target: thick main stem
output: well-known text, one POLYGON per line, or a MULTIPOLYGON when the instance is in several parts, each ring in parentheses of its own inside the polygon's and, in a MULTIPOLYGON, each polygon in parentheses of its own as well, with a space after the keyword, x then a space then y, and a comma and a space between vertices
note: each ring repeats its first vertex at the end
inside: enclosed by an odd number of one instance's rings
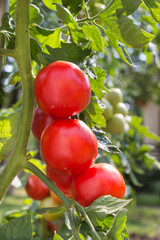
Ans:
POLYGON ((26 160, 26 149, 29 135, 30 131, 30 128, 32 117, 34 101, 33 86, 33 81, 31 64, 30 49, 29 26, 29 14, 30 0, 17 0, 16 19, 16 37, 15 48, 14 50, 16 54, 15 56, 19 70, 22 84, 23 98, 21 117, 18 133, 15 144, 6 166, 0 177, 0 201, 1 201, 11 182, 23 166, 23 165, 26 160))

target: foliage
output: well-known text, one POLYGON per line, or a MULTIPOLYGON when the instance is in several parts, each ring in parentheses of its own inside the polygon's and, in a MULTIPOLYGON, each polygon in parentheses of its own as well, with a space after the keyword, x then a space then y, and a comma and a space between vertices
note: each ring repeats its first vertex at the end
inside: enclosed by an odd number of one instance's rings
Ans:
MULTIPOLYGON (((23 38, 23 23, 20 19, 19 6, 15 0, 11 0, 9 12, 3 15, 0 31, 0 38, 4 37, 4 48, 0 49, 0 55, 14 57, 17 63, 7 83, 10 96, 15 88, 23 97, 23 105, 21 96, 13 106, 6 104, 5 87, 5 81, 2 82, 2 90, 0 94, 0 102, 3 106, 0 118, 0 160, 4 159, 11 152, 6 169, 6 187, 0 191, 2 198, 7 188, 20 169, 28 168, 49 184, 47 178, 32 165, 27 165, 27 161, 31 156, 26 153, 31 145, 28 141, 29 132, 34 103, 31 97, 25 98, 26 94, 31 94, 33 89, 27 86, 33 86, 32 74, 27 72, 32 66, 32 71, 35 77, 41 68, 52 62, 59 60, 69 61, 77 64, 88 76, 91 82, 92 94, 91 101, 87 108, 75 117, 84 121, 95 133, 99 146, 99 157, 97 161, 108 161, 113 163, 135 183, 139 184, 134 174, 143 172, 137 163, 145 163, 149 168, 154 164, 159 167, 157 160, 148 155, 151 148, 147 145, 141 145, 141 135, 160 141, 159 137, 149 132, 141 123, 141 119, 134 115, 128 123, 128 130, 114 138, 103 131, 106 123, 103 116, 102 91, 110 88, 106 78, 111 78, 111 85, 113 85, 117 67, 122 78, 124 70, 130 76, 131 71, 135 71, 127 85, 135 95, 133 79, 142 74, 145 81, 147 75, 152 73, 147 73, 147 65, 143 73, 139 73, 138 69, 130 70, 138 64, 140 53, 144 52, 148 62, 153 64, 151 54, 155 50, 149 46, 155 46, 159 38, 157 25, 160 21, 159 1, 141 0, 111 0, 97 1, 102 8, 97 13, 96 5, 93 1, 75 0, 70 1, 64 0, 49 1, 45 0, 39 4, 39 0, 33 0, 30 6, 29 30, 25 32, 25 36, 30 38, 29 46, 21 45, 22 49, 17 50, 23 38), (92 14, 92 10, 96 10, 96 14, 92 14), (24 148, 19 149, 22 143, 24 148), (100 60, 97 56, 103 56, 100 60), (112 143, 108 139, 112 137, 112 143), (9 163, 11 167, 9 175, 9 163), (98 66, 98 61, 102 67, 98 66), (26 136, 26 141, 22 138, 26 136)), ((72 229, 73 233, 68 236, 74 240, 76 235, 81 239, 129 239, 126 227, 126 211, 123 207, 128 204, 130 200, 118 200, 107 195, 95 201, 90 207, 83 208, 72 200, 64 202, 67 212, 64 224, 59 233, 54 235, 54 239, 66 239, 64 232, 72 229), (76 226, 73 230, 74 223, 76 226)), ((35 210, 28 209, 28 212, 19 218, 10 221, 0 227, 0 238, 7 239, 39 239, 39 231, 33 236, 31 225, 31 216, 35 210)), ((120 88, 124 86, 117 81, 115 85, 120 88)), ((151 83, 155 90, 156 78, 155 82, 151 83)), ((140 88, 136 97, 141 95, 140 88)), ((158 76, 159 70, 155 69, 158 76)), ((19 4, 24 1, 18 0, 19 4)), ((50 186, 56 191, 54 186, 50 186)), ((35 141, 34 147, 37 148, 35 141)))

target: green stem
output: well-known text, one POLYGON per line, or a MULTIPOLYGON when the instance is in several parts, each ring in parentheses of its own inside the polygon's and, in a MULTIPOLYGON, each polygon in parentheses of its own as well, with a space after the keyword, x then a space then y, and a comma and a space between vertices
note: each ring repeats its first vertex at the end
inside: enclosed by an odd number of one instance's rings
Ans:
POLYGON ((8 49, 0 48, 0 56, 9 56, 13 58, 16 58, 16 53, 15 49, 8 49))
POLYGON ((42 171, 33 164, 31 162, 27 161, 26 161, 24 165, 24 168, 28 169, 30 171, 34 174, 39 177, 39 179, 45 183, 58 197, 63 203, 67 211, 70 222, 70 223, 72 230, 73 235, 76 240, 80 240, 79 235, 77 229, 77 225, 76 227, 74 216, 73 209, 74 203, 73 205, 73 200, 70 199, 63 194, 55 184, 55 183, 50 180, 42 171))
MULTIPOLYGON (((8 188, 11 182, 17 174, 23 167, 23 163, 26 162, 26 149, 29 135, 30 131, 30 127, 32 119, 33 108, 34 104, 33 83, 30 52, 29 24, 29 14, 30 0, 17 0, 16 19, 16 42, 15 44, 16 48, 12 52, 16 51, 16 56, 17 64, 19 69, 22 85, 23 99, 21 117, 20 125, 17 136, 15 144, 6 166, 0 177, 0 201, 3 199, 4 195, 8 188)), ((1 52, 7 53, 7 50, 1 52)))
POLYGON ((91 231, 93 239, 96 240, 101 240, 101 239, 97 233, 92 223, 85 210, 80 204, 77 203, 79 202, 74 201, 74 205, 78 208, 82 215, 85 219, 91 231))

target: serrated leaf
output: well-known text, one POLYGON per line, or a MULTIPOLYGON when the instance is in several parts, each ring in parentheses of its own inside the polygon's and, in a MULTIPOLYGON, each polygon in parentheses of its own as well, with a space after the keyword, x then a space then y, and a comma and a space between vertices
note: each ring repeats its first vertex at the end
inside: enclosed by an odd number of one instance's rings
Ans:
POLYGON ((126 14, 128 15, 132 14, 135 10, 136 12, 136 10, 139 6, 141 4, 141 0, 121 0, 122 2, 122 4, 126 14))
POLYGON ((95 200, 90 206, 86 207, 85 208, 86 211, 90 218, 94 224, 97 224, 97 220, 102 221, 107 217, 107 215, 114 213, 121 209, 125 206, 129 204, 131 200, 118 199, 110 196, 111 195, 106 195, 108 196, 103 196, 95 200))
POLYGON ((75 44, 73 43, 63 43, 62 41, 61 46, 61 48, 52 48, 49 46, 48 45, 46 46, 48 51, 50 54, 42 53, 42 55, 46 60, 48 63, 48 64, 58 60, 69 61, 78 64, 81 62, 83 62, 86 57, 86 56, 90 55, 90 49, 83 49, 75 44))
POLYGON ((101 35, 97 27, 93 25, 89 25, 85 24, 82 27, 82 29, 84 33, 87 37, 89 39, 92 41, 92 49, 95 51, 99 51, 103 52, 103 43, 101 35))
POLYGON ((139 133, 148 138, 155 140, 159 142, 160 141, 160 137, 157 135, 149 131, 148 127, 141 125, 142 121, 142 118, 141 118, 137 116, 132 116, 132 121, 131 119, 130 125, 136 129, 139 133))
POLYGON ((27 240, 31 240, 32 238, 32 230, 31 221, 31 217, 30 215, 26 215, 26 216, 19 217, 9 221, 9 222, 5 224, 0 227, 0 240, 22 240, 20 239, 27 240))
POLYGON ((122 60, 131 66, 135 67, 135 66, 130 57, 130 56, 124 47, 121 45, 119 43, 116 39, 112 32, 111 31, 107 29, 106 31, 105 29, 105 33, 109 40, 110 45, 114 48, 122 60))
POLYGON ((20 83, 20 75, 18 71, 16 72, 15 73, 11 75, 9 82, 9 84, 14 85, 16 85, 19 81, 20 83))
POLYGON ((145 4, 149 9, 152 15, 156 22, 157 21, 159 24, 160 22, 160 0, 143 0, 143 1, 145 4))
POLYGON ((136 48, 141 48, 152 40, 155 36, 138 27, 133 21, 133 20, 124 15, 121 15, 118 20, 119 27, 121 35, 126 44, 131 47, 136 48))
POLYGON ((54 1, 48 0, 42 0, 46 7, 53 10, 56 10, 56 6, 54 5, 55 3, 60 4, 62 4, 62 0, 52 0, 54 1))
POLYGON ((37 24, 41 24, 43 22, 44 18, 40 11, 40 10, 36 5, 32 4, 30 6, 30 24, 36 23, 37 24))
POLYGON ((97 139, 98 143, 98 148, 99 148, 109 153, 119 153, 121 152, 117 146, 110 145, 111 143, 111 142, 107 136, 106 135, 106 134, 103 130, 95 128, 94 126, 92 129, 92 130, 94 133, 97 139))
POLYGON ((91 78, 91 74, 89 77, 91 85, 91 88, 92 90, 99 99, 102 100, 102 95, 103 95, 102 91, 104 86, 104 82, 106 73, 107 72, 100 67, 98 66, 94 68, 91 68, 91 69, 93 72, 94 73, 92 77, 91 78))
POLYGON ((113 225, 112 226, 107 235, 107 239, 110 240, 124 240, 123 235, 124 234, 122 234, 126 227, 127 216, 126 215, 127 210, 125 209, 120 210, 117 214, 116 214, 113 225))
POLYGON ((56 233, 54 233, 54 235, 53 240, 63 240, 63 238, 59 237, 61 236, 56 233))
POLYGON ((78 24, 74 19, 74 18, 68 9, 58 4, 56 4, 57 14, 57 15, 63 22, 65 24, 70 28, 73 30, 74 29, 78 28, 78 24))
POLYGON ((20 112, 16 112, 5 119, 1 121, 0 122, 0 160, 7 156, 7 155, 11 150, 13 146, 17 133, 18 128, 19 126, 20 116, 20 112))
POLYGON ((103 116, 102 117, 103 110, 100 106, 100 102, 96 96, 92 96, 91 99, 91 100, 88 106, 87 107, 82 113, 84 116, 85 122, 91 127, 93 127, 97 125, 97 126, 104 127, 105 129, 106 125, 106 122, 103 116))
POLYGON ((48 45, 53 48, 56 48, 61 47, 61 42, 60 38, 61 30, 60 28, 51 30, 46 28, 44 28, 38 25, 34 24, 33 24, 31 29, 30 30, 32 37, 36 39, 41 45, 43 49, 44 52, 48 53, 47 48, 46 50, 46 45, 48 45))

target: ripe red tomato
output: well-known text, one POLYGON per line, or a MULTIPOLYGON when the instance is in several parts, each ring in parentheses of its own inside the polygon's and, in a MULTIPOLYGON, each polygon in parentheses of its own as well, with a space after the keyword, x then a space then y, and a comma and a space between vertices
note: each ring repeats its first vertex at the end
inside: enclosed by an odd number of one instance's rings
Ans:
POLYGON ((34 137, 39 141, 40 141, 40 138, 43 131, 47 125, 51 123, 54 119, 52 117, 45 113, 37 106, 34 111, 33 116, 32 124, 31 129, 34 137))
POLYGON ((91 89, 89 80, 82 70, 78 66, 73 63, 62 61, 57 61, 52 63, 41 69, 37 76, 35 80, 34 89, 35 97, 40 108, 46 113, 54 117, 62 118, 71 116, 75 115, 85 109, 89 103, 91 95, 91 89))
POLYGON ((49 179, 52 180, 63 193, 67 194, 71 193, 71 185, 73 177, 72 175, 61 174, 54 171, 47 166, 46 167, 46 174, 49 179))
POLYGON ((29 196, 33 199, 36 200, 41 200, 45 198, 45 197, 49 195, 50 191, 50 190, 38 177, 34 175, 30 175, 27 180, 27 182, 25 188, 28 195, 29 196))
POLYGON ((93 166, 92 166, 87 170, 83 173, 77 176, 73 179, 71 191, 72 191, 72 197, 80 204, 85 207, 90 205, 93 201, 102 196, 106 195, 110 195, 113 197, 119 198, 123 198, 125 194, 125 183, 123 178, 120 172, 113 166, 109 164, 105 163, 100 163, 93 166))
POLYGON ((98 151, 98 145, 97 140, 94 134, 90 128, 86 124, 80 120, 74 119, 57 119, 48 126, 44 131, 41 137, 40 144, 41 153, 45 162, 50 168, 59 173, 70 175, 74 175, 78 174, 82 172, 91 166, 97 155, 98 151))

